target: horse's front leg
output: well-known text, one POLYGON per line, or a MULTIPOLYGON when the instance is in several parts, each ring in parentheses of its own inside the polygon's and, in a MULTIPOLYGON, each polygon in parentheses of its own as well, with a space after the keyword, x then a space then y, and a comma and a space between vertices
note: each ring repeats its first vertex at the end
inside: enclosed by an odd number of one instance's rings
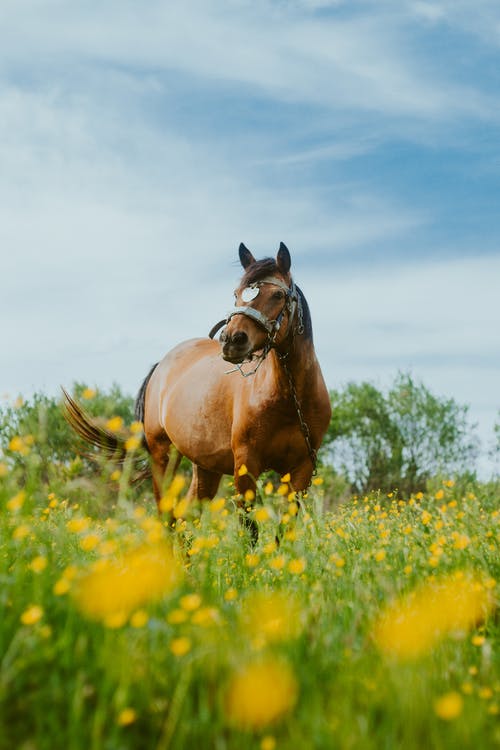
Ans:
POLYGON ((313 465, 309 457, 291 471, 290 485, 295 492, 302 492, 307 490, 311 483, 313 472, 313 465))
POLYGON ((222 474, 206 470, 193 463, 193 470, 192 479, 189 490, 187 494, 186 499, 212 500, 216 494, 221 480, 222 474))

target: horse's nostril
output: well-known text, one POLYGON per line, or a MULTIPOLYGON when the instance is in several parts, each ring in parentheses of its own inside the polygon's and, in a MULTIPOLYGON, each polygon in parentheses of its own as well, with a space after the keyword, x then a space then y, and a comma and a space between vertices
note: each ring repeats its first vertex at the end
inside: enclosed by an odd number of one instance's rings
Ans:
POLYGON ((236 331, 231 338, 231 343, 232 343, 239 346, 246 344, 248 340, 248 337, 246 333, 242 331, 236 331))

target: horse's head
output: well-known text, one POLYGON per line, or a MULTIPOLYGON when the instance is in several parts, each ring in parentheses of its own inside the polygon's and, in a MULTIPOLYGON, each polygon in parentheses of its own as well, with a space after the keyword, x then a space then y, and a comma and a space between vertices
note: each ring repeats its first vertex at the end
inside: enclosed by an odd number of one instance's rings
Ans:
POLYGON ((288 250, 282 242, 275 260, 269 258, 257 262, 251 253, 242 243, 239 248, 239 257, 245 272, 235 293, 235 309, 228 315, 226 327, 221 335, 222 358, 237 365, 251 358, 254 352, 265 351, 272 346, 277 346, 288 334, 297 306, 297 292, 290 275, 291 258, 288 250))

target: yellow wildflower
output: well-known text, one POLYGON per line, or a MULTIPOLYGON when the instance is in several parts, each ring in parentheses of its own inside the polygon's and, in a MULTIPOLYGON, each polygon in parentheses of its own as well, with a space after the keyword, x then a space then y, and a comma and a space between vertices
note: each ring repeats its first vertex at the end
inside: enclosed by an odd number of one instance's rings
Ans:
POLYGON ((174 587, 179 582, 180 572, 169 546, 163 543, 149 546, 141 546, 130 551, 118 559, 100 559, 87 574, 83 576, 76 587, 75 594, 76 603, 87 616, 93 619, 102 620, 117 613, 124 613, 128 615, 145 603, 159 599, 174 587))
POLYGON ((130 619, 130 625, 135 628, 139 628, 144 627, 147 623, 149 619, 148 613, 144 609, 139 609, 133 613, 130 619))
POLYGON ((123 418, 119 416, 116 416, 109 419, 106 423, 106 428, 112 432, 116 432, 122 429, 124 423, 123 418))
POLYGON ((202 597, 197 593, 193 593, 182 596, 180 600, 180 605, 182 609, 189 612, 193 611, 197 609, 201 606, 202 601, 202 597))
POLYGON ((258 638, 263 644, 291 640, 299 636, 303 628, 303 617, 301 608, 295 596, 289 592, 281 591, 273 592, 255 592, 246 596, 243 602, 240 614, 240 626, 249 638, 258 638))
POLYGON ((239 729, 256 731, 266 727, 276 722, 293 709, 298 697, 298 684, 291 667, 285 662, 272 657, 267 657, 243 665, 231 678, 225 691, 225 710, 228 722, 233 726, 239 729))
POLYGON ((88 387, 83 390, 83 391, 81 395, 84 400, 90 400, 94 398, 96 394, 96 390, 88 387))
POLYGON ((243 463, 239 468, 237 473, 240 477, 244 476, 249 473, 248 472, 247 466, 243 463))
POLYGON ((459 692, 454 691, 447 693, 434 701, 434 710, 437 716, 442 719, 448 721, 455 719, 462 713, 463 707, 463 699, 459 692))
POLYGON ((141 444, 141 440, 140 436, 136 435, 131 435, 125 442, 125 447, 126 451, 131 452, 135 451, 139 448, 141 444))
POLYGON ((32 571, 36 573, 42 572, 47 566, 48 562, 46 556, 39 555, 34 558, 31 562, 29 566, 32 571))
POLYGON ((22 507, 24 503, 26 498, 26 494, 24 490, 22 490, 11 498, 6 504, 7 509, 10 511, 15 512, 19 511, 22 507))
POLYGON ((127 726, 133 723, 137 720, 137 712, 132 707, 127 707, 122 710, 118 715, 117 720, 117 724, 120 726, 127 726))
POLYGON ((290 573, 295 574, 299 574, 303 573, 306 567, 306 560, 303 558, 297 558, 290 561, 288 565, 288 569, 290 573))
POLYGON ((79 545, 81 549, 85 551, 91 551, 95 549, 98 545, 100 541, 100 537, 96 534, 89 534, 81 538, 79 545))
POLYGON ((379 618, 374 630, 374 638, 380 649, 390 655, 402 660, 413 659, 430 650, 434 644, 450 632, 468 630, 483 619, 493 607, 494 600, 492 595, 473 574, 456 575, 429 580, 409 595, 389 605, 379 618))
POLYGON ((170 643, 170 651, 176 656, 183 656, 187 654, 191 649, 191 641, 188 637, 182 636, 172 640, 170 643))
POLYGON ((20 618, 22 624, 27 625, 33 625, 37 623, 43 618, 44 612, 42 608, 38 605, 30 605, 22 614, 20 618))

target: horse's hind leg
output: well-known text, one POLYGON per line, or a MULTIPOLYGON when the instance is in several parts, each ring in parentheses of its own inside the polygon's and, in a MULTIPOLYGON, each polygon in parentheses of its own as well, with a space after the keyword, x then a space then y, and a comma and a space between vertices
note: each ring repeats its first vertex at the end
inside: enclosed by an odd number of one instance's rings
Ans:
POLYGON ((187 499, 205 499, 212 500, 217 492, 222 475, 221 473, 217 473, 206 470, 193 463, 193 472, 191 484, 187 495, 187 499))
POLYGON ((172 444, 165 434, 151 442, 148 446, 151 455, 152 463, 152 475, 154 495, 158 506, 164 491, 164 483, 167 470, 171 461, 175 462, 170 475, 173 477, 177 471, 182 457, 180 453, 173 448, 172 444))

